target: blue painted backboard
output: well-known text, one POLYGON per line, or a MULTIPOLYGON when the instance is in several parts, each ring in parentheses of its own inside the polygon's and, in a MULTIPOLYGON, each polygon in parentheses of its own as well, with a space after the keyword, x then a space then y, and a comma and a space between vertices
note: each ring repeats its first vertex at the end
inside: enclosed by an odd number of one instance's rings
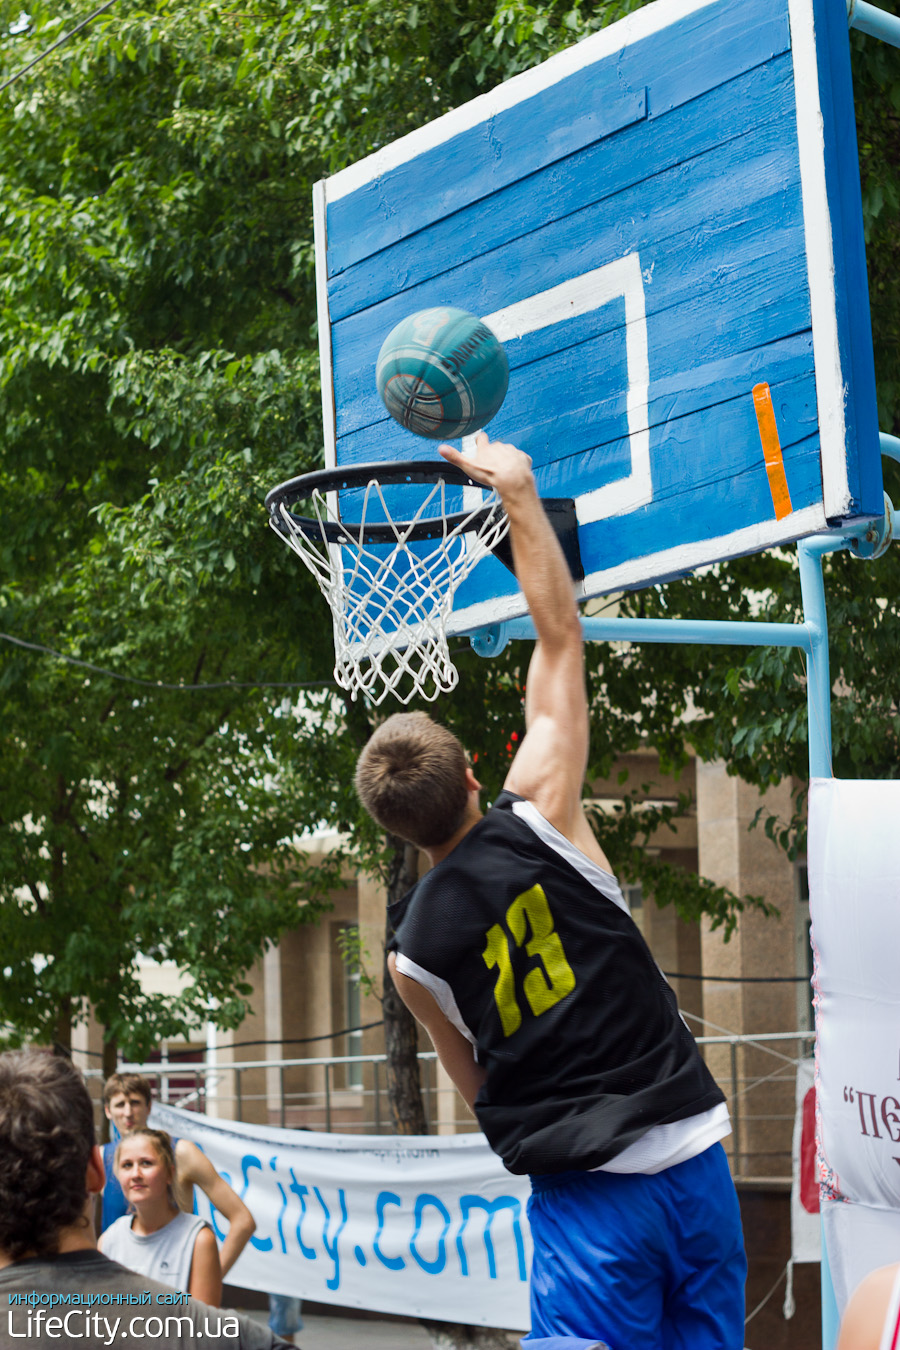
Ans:
MULTIPOLYGON (((401 318, 424 307, 449 304, 481 315, 505 343, 511 370, 508 396, 487 431, 530 452, 542 496, 575 498, 586 596, 650 583, 714 561, 767 548, 848 520, 881 515, 883 504, 845 0, 658 0, 607 29, 317 185, 314 196, 327 465, 435 457, 435 447, 390 421, 375 391, 375 361, 384 337, 401 318)), ((479 565, 456 597, 451 633, 524 612, 514 579, 491 557, 479 565)))

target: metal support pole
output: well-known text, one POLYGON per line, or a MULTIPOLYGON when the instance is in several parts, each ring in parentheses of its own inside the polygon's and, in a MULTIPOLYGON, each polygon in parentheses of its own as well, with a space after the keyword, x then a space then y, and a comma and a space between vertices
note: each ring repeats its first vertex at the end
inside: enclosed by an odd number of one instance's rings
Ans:
POLYGON ((891 14, 882 9, 863 0, 848 0, 848 21, 850 27, 879 39, 896 47, 900 47, 900 17, 891 14))
POLYGON ((900 462, 900 438, 882 432, 879 437, 880 441, 880 447, 882 456, 890 458, 900 462))
MULTIPOLYGON (((619 641, 729 645, 751 645, 795 646, 808 649, 808 638, 803 625, 746 621, 608 618, 586 616, 581 620, 585 639, 591 641, 619 641)), ((535 640, 536 634, 531 616, 523 616, 477 632, 471 638, 472 644, 479 655, 492 655, 500 652, 509 640, 535 640)), ((843 540, 834 546, 843 547, 843 540)))
POLYGON ((741 1139, 740 1104, 738 1094, 738 1066, 737 1057, 738 1045, 736 1040, 732 1038, 730 1042, 731 1100, 731 1115, 733 1146, 733 1169, 735 1176, 740 1176, 742 1172, 741 1139))
POLYGON ((831 691, 827 620, 821 559, 824 554, 847 547, 848 539, 820 536, 800 541, 798 548, 802 599, 806 629, 809 637, 807 681, 809 769, 811 778, 832 776, 831 691))
POLYGON ((381 1133, 380 1085, 379 1066, 377 1061, 373 1064, 374 1104, 374 1131, 377 1135, 381 1133))
POLYGON ((832 1350, 836 1344, 839 1332, 840 1320, 830 1268, 824 1231, 824 1225, 822 1225, 821 1236, 821 1259, 820 1264, 822 1331, 823 1350, 832 1350))

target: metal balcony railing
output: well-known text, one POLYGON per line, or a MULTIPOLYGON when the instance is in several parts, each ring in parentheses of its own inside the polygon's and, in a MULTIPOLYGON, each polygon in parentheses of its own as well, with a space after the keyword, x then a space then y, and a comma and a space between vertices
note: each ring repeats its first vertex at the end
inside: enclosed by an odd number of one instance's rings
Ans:
MULTIPOLYGON (((182 1063, 121 1064, 120 1072, 139 1072, 152 1081, 160 1101, 223 1118, 328 1132, 382 1134, 394 1131, 386 1088, 386 1055, 365 1055, 249 1060, 233 1063, 182 1063)), ((696 1038, 725 1094, 732 1118, 732 1135, 725 1142, 736 1180, 749 1185, 782 1186, 790 1183, 797 1061, 809 1053, 815 1036, 811 1030, 757 1034, 716 1034, 696 1038)), ((454 1088, 440 1071, 433 1051, 418 1055, 428 1132, 474 1131, 476 1124, 461 1108, 454 1088)), ((99 1071, 87 1069, 87 1077, 99 1078, 99 1071)))

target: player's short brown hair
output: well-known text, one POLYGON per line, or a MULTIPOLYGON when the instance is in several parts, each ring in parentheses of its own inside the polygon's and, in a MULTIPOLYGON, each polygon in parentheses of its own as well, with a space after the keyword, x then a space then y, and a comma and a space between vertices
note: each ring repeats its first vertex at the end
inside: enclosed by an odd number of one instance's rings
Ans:
POLYGON ((122 1094, 127 1095, 136 1094, 142 1096, 149 1108, 152 1100, 152 1092, 150 1082, 141 1075, 136 1073, 127 1073, 123 1074, 115 1073, 106 1080, 103 1091, 103 1105, 108 1107, 113 1097, 122 1094))
POLYGON ((455 736, 423 712, 394 714, 377 728, 359 757, 355 777, 356 789, 366 810, 386 830, 421 848, 437 847, 449 840, 462 824, 468 798, 465 751, 455 736))
POLYGON ((57 1253, 60 1231, 78 1222, 84 1215, 87 1196, 86 1173, 95 1140, 93 1106, 82 1076, 67 1057, 43 1051, 19 1051, 0 1054, 0 1250, 14 1262, 30 1254, 41 1256, 57 1253))

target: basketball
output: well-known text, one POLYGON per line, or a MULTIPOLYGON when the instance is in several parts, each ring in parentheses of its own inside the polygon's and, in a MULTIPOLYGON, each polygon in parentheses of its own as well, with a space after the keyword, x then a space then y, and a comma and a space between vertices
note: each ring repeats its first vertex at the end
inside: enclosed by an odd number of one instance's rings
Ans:
POLYGON ((482 428, 498 412, 507 391, 509 371, 505 350, 490 328, 479 317, 459 309, 443 307, 423 310, 404 319, 389 333, 382 346, 376 365, 376 381, 379 394, 390 416, 407 429, 426 438, 447 440, 469 435, 482 428))

